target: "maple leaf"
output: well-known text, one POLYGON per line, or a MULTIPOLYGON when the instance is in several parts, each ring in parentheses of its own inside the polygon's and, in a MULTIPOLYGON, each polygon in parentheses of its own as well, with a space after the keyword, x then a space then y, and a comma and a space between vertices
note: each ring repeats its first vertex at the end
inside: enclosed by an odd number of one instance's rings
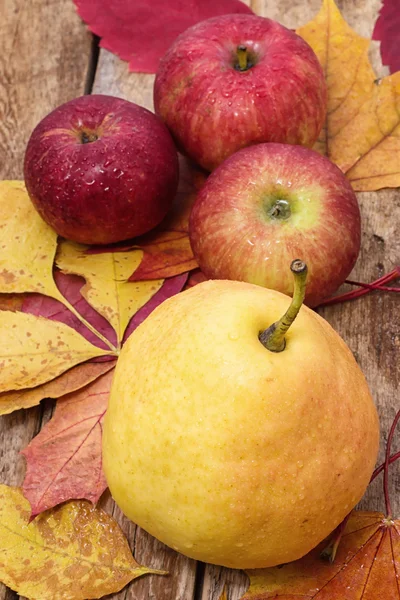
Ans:
POLYGON ((388 66, 392 73, 396 71, 400 70, 400 13, 398 0, 383 0, 383 4, 372 34, 372 39, 381 41, 380 50, 383 64, 388 66))
POLYGON ((124 60, 129 61, 130 70, 138 72, 153 73, 157 71, 159 60, 177 36, 189 27, 200 21, 215 16, 230 13, 252 13, 251 9, 238 0, 187 0, 183 3, 178 0, 170 0, 166 2, 162 0, 137 0, 133 2, 120 0, 116 5, 102 0, 74 0, 79 14, 90 30, 101 38, 100 45, 114 53, 124 60))
POLYGON ((164 572, 151 569, 139 565, 133 558, 126 540, 115 520, 102 510, 93 508, 88 502, 82 501, 69 502, 49 513, 45 513, 29 524, 29 504, 18 488, 0 485, 0 581, 18 593, 32 600, 83 600, 101 597, 118 591, 135 578, 148 573, 166 574, 164 572))
POLYGON ((68 395, 58 400, 54 416, 22 452, 27 461, 27 469, 23 485, 23 493, 30 503, 32 510, 32 517, 70 498, 86 498, 95 504, 107 486, 102 469, 101 448, 102 424, 107 407, 113 373, 109 367, 108 372, 99 377, 91 384, 77 392, 68 395))
POLYGON ((369 41, 355 33, 345 22, 333 0, 323 0, 322 8, 314 20, 297 30, 298 34, 306 40, 315 51, 324 70, 328 89, 328 104, 326 121, 315 149, 327 156, 341 168, 356 191, 371 191, 386 187, 400 187, 400 73, 377 80, 368 58, 369 41))

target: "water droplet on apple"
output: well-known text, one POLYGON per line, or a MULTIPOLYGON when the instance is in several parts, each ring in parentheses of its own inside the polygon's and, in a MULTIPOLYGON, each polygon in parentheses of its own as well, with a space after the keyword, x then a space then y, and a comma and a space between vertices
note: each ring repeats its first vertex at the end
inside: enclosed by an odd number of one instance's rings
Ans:
POLYGON ((95 183, 95 179, 90 180, 92 181, 85 181, 86 185, 90 186, 94 184, 95 183))
POLYGON ((184 547, 188 549, 193 548, 193 543, 189 542, 188 542, 184 544, 184 547))
POLYGON ((236 332, 233 332, 229 333, 229 334, 228 338, 234 341, 238 339, 239 337, 239 336, 236 332))
POLYGON ((122 170, 118 168, 114 168, 113 171, 113 172, 118 180, 121 176, 125 175, 124 174, 124 170, 123 172, 122 170))

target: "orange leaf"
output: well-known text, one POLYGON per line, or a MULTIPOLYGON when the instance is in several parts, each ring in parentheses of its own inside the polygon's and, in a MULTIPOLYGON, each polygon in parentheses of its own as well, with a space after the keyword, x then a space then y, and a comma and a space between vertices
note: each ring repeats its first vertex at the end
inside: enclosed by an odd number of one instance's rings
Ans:
POLYGON ((313 21, 298 29, 297 33, 309 43, 316 53, 325 72, 328 91, 328 107, 326 121, 315 149, 326 155, 345 172, 355 190, 360 191, 375 190, 385 187, 400 187, 400 73, 377 80, 368 58, 368 49, 370 41, 360 36, 350 28, 341 15, 333 0, 323 0, 322 8, 313 21))
POLYGON ((36 405, 45 398, 57 398, 78 390, 87 385, 115 366, 115 360, 104 362, 89 362, 77 365, 51 381, 31 389, 19 390, 8 392, 0 393, 0 415, 8 414, 14 411, 22 408, 26 409, 36 405))
POLYGON ((0 294, 0 310, 18 311, 22 309, 22 306, 26 296, 25 294, 14 294, 0 294))
POLYGON ((139 266, 131 276, 129 281, 137 281, 171 277, 188 271, 198 267, 193 255, 188 235, 188 226, 190 211, 198 191, 204 182, 206 177, 204 172, 181 157, 180 166, 181 171, 178 191, 173 208, 158 228, 138 239, 136 247, 143 250, 144 255, 139 266))
POLYGON ((106 411, 113 372, 111 369, 95 381, 79 391, 68 395, 58 401, 54 417, 22 452, 27 460, 27 471, 23 486, 23 493, 31 504, 33 516, 71 498, 86 498, 95 504, 107 486, 102 470, 101 449, 102 423, 106 411))
POLYGON ((250 587, 242 600, 294 600, 298 597, 307 600, 400 600, 399 578, 400 570, 400 520, 392 520, 377 512, 359 512, 352 513, 346 527, 333 564, 321 559, 320 554, 327 542, 323 543, 300 560, 278 567, 246 571, 250 578, 250 587))

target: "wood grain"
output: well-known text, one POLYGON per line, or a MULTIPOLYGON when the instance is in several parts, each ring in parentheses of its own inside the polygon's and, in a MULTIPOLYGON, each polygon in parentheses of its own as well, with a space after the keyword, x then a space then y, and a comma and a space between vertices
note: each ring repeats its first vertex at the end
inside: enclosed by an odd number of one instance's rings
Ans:
MULTIPOLYGON (((6 0, 0 27, 0 169, 2 178, 21 177, 24 148, 31 131, 38 121, 55 106, 84 92, 90 67, 91 39, 75 13, 72 2, 57 0, 6 0)), ((399 405, 400 366, 398 358, 400 346, 400 319, 397 296, 389 293, 373 293, 356 301, 324 308, 320 312, 344 338, 354 353, 366 376, 379 411, 382 434, 380 457, 382 461, 387 431, 399 405)), ((143 577, 110 598, 120 600, 219 600, 225 583, 228 600, 239 600, 248 586, 247 576, 241 572, 195 562, 174 552, 125 519, 106 492, 100 504, 113 514, 126 534, 137 561, 148 566, 165 569, 171 573, 168 577, 154 576, 143 577)), ((358 195, 362 214, 363 233, 361 254, 351 278, 369 282, 394 268, 400 261, 400 190, 383 190, 358 195)), ((13 485, 22 482, 24 466, 17 453, 27 444, 50 414, 51 409, 34 408, 0 418, 0 481, 13 485)), ((115 95, 152 109, 152 91, 154 76, 130 73, 127 64, 109 52, 101 49, 92 92, 115 95)), ((256 13, 279 21, 288 27, 295 28, 311 19, 319 9, 321 0, 251 0, 251 6, 256 13)), ((348 23, 361 35, 370 37, 380 5, 380 0, 341 0, 337 3, 348 23)), ((368 490, 361 504, 362 508, 384 510, 381 482, 379 478, 368 490)), ((400 478, 398 468, 391 469, 390 490, 394 512, 400 513, 400 478)), ((370 55, 378 76, 387 74, 379 61, 378 43, 372 43, 370 55)), ((10 600, 19 597, 0 585, 0 600, 10 600)))

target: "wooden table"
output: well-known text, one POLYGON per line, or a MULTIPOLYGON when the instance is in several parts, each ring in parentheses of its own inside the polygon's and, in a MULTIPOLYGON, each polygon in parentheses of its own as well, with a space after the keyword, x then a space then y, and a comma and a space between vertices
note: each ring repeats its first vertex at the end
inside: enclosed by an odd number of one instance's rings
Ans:
MULTIPOLYGON (((2 179, 22 179, 24 150, 30 133, 39 120, 58 105, 84 93, 102 93, 123 97, 151 109, 153 76, 128 73, 128 65, 103 49, 99 50, 97 42, 86 30, 70 0, 1 0, 0 36, 0 175, 2 179)), ((345 339, 354 353, 367 378, 380 413, 382 434, 380 460, 382 460, 387 431, 399 405, 399 380, 400 320, 398 299, 394 294, 375 293, 353 302, 325 308, 320 312, 345 339)), ((138 563, 170 571, 169 578, 153 576, 141 578, 112 598, 132 600, 218 600, 226 581, 228 600, 239 600, 248 585, 247 578, 243 573, 195 562, 173 552, 124 519, 106 496, 100 503, 115 515, 126 533, 138 563)), ((352 277, 362 281, 370 281, 393 269, 400 261, 400 190, 386 190, 375 193, 359 194, 363 226, 362 251, 352 277)), ((0 418, 0 482, 15 485, 21 484, 26 466, 19 453, 50 418, 53 404, 49 401, 37 407, 0 418)), ((292 28, 309 21, 319 9, 320 0, 251 0, 251 6, 256 13, 273 18, 292 28)), ((340 0, 339 5, 347 21, 361 34, 370 37, 380 4, 379 0, 340 0)), ((379 478, 369 489, 361 504, 363 508, 384 510, 379 478)), ((391 475, 392 508, 400 514, 400 470, 393 468, 391 475)), ((378 75, 386 74, 379 65, 377 43, 370 52, 378 75)), ((0 600, 13 600, 18 595, 0 585, 0 600)))

